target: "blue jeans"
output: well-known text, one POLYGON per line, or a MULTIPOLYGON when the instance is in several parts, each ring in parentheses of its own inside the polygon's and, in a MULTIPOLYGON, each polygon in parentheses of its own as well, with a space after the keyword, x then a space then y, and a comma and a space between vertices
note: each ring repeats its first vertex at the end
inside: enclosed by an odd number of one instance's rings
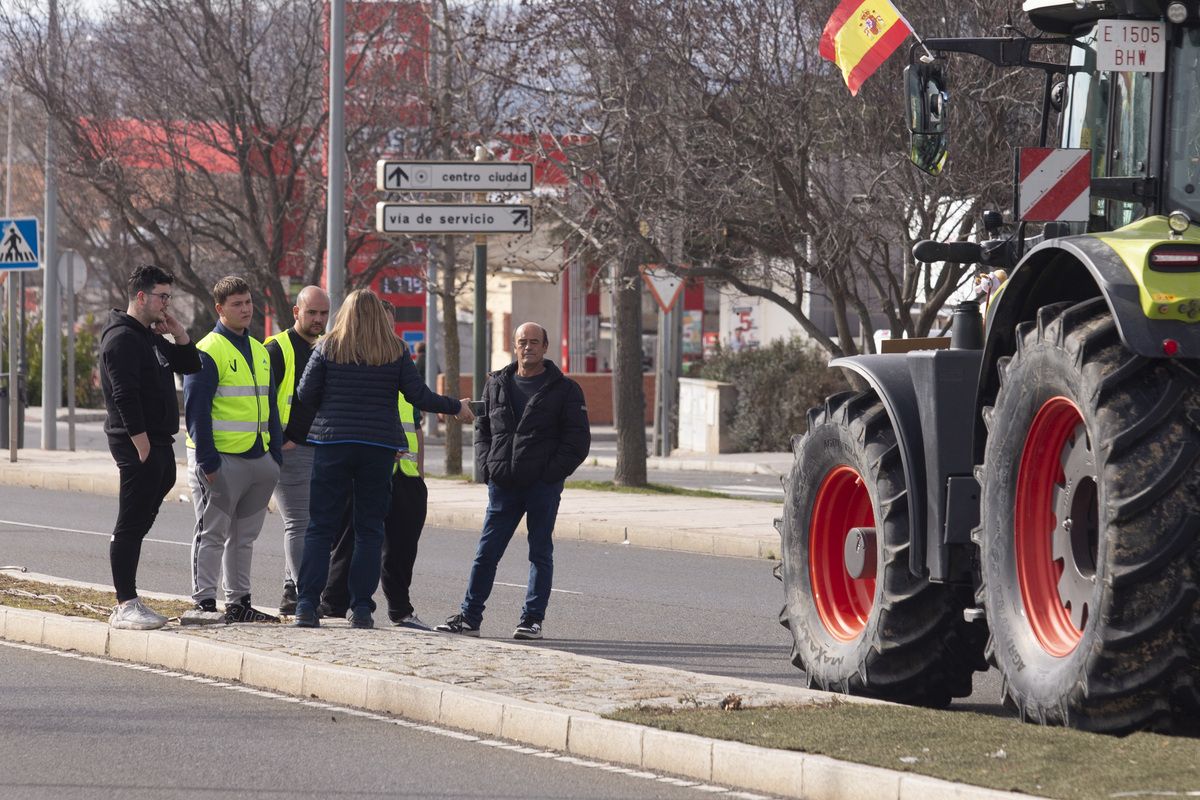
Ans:
POLYGON ((394 448, 358 443, 315 444, 309 502, 309 523, 306 532, 297 583, 297 613, 314 614, 327 580, 333 543, 340 528, 347 503, 353 501, 355 548, 348 575, 351 609, 374 612, 373 596, 378 586, 381 569, 381 552, 384 539, 384 519, 390 504, 392 467, 396 452, 394 448))
POLYGON ((460 608, 464 621, 476 628, 480 625, 487 600, 493 587, 497 566, 523 515, 527 520, 530 565, 525 604, 521 616, 538 621, 544 620, 552 584, 553 570, 553 547, 552 536, 564 482, 549 484, 540 481, 528 488, 519 490, 506 490, 489 483, 489 502, 480 540, 470 574, 466 596, 460 608))

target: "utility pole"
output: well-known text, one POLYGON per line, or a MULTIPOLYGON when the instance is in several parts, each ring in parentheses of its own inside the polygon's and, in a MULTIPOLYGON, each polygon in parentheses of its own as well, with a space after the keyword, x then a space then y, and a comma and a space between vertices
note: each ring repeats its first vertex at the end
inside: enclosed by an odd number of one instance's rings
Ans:
POLYGON ((328 293, 330 298, 331 324, 344 299, 345 274, 345 146, 344 141, 345 121, 345 0, 333 0, 329 4, 330 9, 329 60, 329 119, 327 165, 327 253, 326 268, 328 293))
MULTIPOLYGON (((42 424, 41 447, 45 450, 56 450, 56 415, 61 388, 61 296, 57 272, 57 187, 54 142, 55 118, 53 112, 48 112, 45 151, 45 206, 44 245, 42 250, 43 290, 42 424)), ((52 99, 58 88, 58 25, 56 0, 49 0, 49 23, 48 82, 52 99)))
MULTIPOLYGON (((22 305, 24 301, 24 293, 23 270, 19 280, 17 271, 9 270, 7 279, 9 352, 8 357, 8 393, 9 401, 8 410, 9 452, 10 462, 15 463, 18 459, 18 447, 22 432, 19 427, 20 382, 18 337, 23 335, 23 329, 18 334, 18 290, 22 305)), ((6 157, 5 205, 4 210, 5 218, 11 218, 12 180, 13 104, 14 88, 9 84, 6 157)))

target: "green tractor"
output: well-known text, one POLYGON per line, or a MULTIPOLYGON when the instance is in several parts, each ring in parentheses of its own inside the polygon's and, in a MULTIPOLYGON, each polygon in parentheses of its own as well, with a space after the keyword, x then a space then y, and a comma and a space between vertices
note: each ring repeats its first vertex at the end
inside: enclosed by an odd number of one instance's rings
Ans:
POLYGON ((914 164, 936 175, 948 151, 948 54, 971 54, 1003 66, 1044 72, 1041 141, 1016 158, 1018 225, 1005 239, 999 213, 984 214, 990 242, 918 243, 914 257, 1006 270, 1008 279, 986 307, 986 326, 975 303, 959 304, 949 347, 838 358, 831 363, 854 373, 868 390, 837 394, 809 413, 807 434, 795 437, 782 520, 783 623, 793 634, 793 661, 814 688, 937 707, 971 693, 973 672, 997 667, 1004 704, 1024 720, 1100 732, 1195 731, 1200 705, 1200 0, 1027 0, 1023 6, 1039 37, 932 39, 913 49, 905 79, 914 164), (1027 221, 1044 222, 1036 236, 1027 235, 1027 221), (1046 146, 1057 114, 1057 143, 1046 146))

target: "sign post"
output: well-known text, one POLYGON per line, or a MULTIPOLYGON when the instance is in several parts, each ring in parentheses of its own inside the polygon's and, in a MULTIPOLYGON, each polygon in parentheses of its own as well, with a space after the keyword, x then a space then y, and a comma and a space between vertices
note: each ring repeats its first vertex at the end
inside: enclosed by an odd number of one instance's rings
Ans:
POLYGON ((674 335, 679 315, 673 311, 683 286, 682 278, 654 265, 643 265, 638 268, 660 307, 659 322, 659 338, 656 361, 656 416, 659 422, 656 435, 657 455, 668 457, 672 448, 670 423, 674 396, 672 390, 678 377, 676 371, 674 335))
POLYGON ((465 234, 475 236, 473 259, 474 297, 474 362, 472 397, 480 400, 488 365, 486 290, 487 234, 532 234, 533 209, 531 205, 486 203, 488 192, 527 192, 533 189, 533 166, 526 162, 490 162, 486 146, 477 146, 472 162, 377 160, 377 190, 387 192, 447 192, 474 193, 475 203, 376 203, 376 229, 379 233, 416 235, 465 234))
POLYGON ((76 250, 67 249, 60 255, 57 266, 60 286, 66 296, 67 306, 67 379, 68 423, 68 449, 73 452, 76 448, 76 405, 75 390, 76 382, 75 348, 76 336, 76 293, 80 291, 86 283, 88 274, 86 261, 76 250))
POLYGON ((18 288, 16 278, 19 271, 31 270, 39 268, 39 249, 38 222, 36 218, 16 218, 12 219, 0 219, 0 266, 8 273, 9 325, 8 421, 10 461, 17 462, 18 447, 22 432, 20 405, 22 401, 18 371, 18 288))

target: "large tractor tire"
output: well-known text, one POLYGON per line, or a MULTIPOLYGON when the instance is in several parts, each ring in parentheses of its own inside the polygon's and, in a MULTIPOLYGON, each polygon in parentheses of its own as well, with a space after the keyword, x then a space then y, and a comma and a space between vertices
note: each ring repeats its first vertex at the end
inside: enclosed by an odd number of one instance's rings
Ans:
POLYGON ((794 639, 792 662, 805 671, 809 687, 939 708, 971 693, 973 672, 987 668, 983 656, 984 626, 963 621, 963 608, 972 603, 971 588, 932 584, 913 575, 909 566, 909 501, 894 428, 874 393, 843 393, 829 398, 824 406, 809 411, 807 434, 792 438, 795 461, 786 486, 785 508, 781 526, 782 563, 778 572, 784 584, 786 603, 779 617, 794 639), (847 538, 853 537, 847 565, 847 538))
POLYGON ((1016 353, 999 364, 1000 386, 994 406, 984 410, 988 433, 984 465, 976 470, 982 492, 981 525, 973 534, 981 549, 981 583, 976 597, 989 622, 988 658, 1001 671, 1004 703, 1025 720, 1113 734, 1145 729, 1180 732, 1192 730, 1200 708, 1200 646, 1197 641, 1200 605, 1197 536, 1200 531, 1200 389, 1199 363, 1137 357, 1124 347, 1103 299, 1041 308, 1036 321, 1018 327, 1016 353))

